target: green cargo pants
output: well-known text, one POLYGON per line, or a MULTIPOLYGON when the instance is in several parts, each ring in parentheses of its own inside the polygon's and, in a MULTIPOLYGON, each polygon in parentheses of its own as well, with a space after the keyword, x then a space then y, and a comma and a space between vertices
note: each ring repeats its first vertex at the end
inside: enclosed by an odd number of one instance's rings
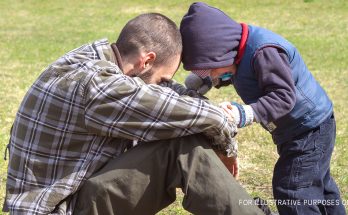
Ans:
POLYGON ((110 161, 98 172, 85 182, 78 194, 77 201, 74 214, 79 215, 95 214, 104 215, 112 214, 129 215, 141 215, 154 214, 171 204, 176 198, 176 188, 181 188, 185 196, 182 204, 184 208, 194 214, 205 214, 209 215, 230 214, 236 215, 263 214, 255 205, 242 204, 251 200, 248 194, 232 176, 219 159, 203 135, 193 135, 176 139, 164 140, 141 144, 126 152, 119 157, 110 161))

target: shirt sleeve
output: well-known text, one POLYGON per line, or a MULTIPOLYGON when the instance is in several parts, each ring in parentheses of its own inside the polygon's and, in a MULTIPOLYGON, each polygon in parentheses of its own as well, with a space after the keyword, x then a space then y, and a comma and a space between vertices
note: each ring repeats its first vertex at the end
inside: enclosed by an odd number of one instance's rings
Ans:
POLYGON ((278 119, 290 112, 293 108, 296 102, 295 87, 290 66, 287 55, 283 50, 273 47, 265 47, 257 52, 254 58, 253 63, 255 74, 259 84, 259 88, 263 91, 264 96, 260 97, 256 103, 251 104, 255 114, 256 121, 260 122, 265 125, 278 119))
POLYGON ((203 133, 211 139, 212 143, 215 147, 226 151, 229 156, 235 156, 237 152, 237 146, 236 142, 233 138, 237 130, 236 126, 228 121, 221 109, 203 100, 193 98, 186 96, 180 96, 174 91, 166 87, 162 87, 157 85, 148 85, 138 78, 132 78, 125 75, 112 73, 107 67, 98 72, 90 81, 85 91, 85 118, 86 126, 89 131, 99 135, 121 138, 146 142, 164 139, 174 138, 199 133, 203 133))

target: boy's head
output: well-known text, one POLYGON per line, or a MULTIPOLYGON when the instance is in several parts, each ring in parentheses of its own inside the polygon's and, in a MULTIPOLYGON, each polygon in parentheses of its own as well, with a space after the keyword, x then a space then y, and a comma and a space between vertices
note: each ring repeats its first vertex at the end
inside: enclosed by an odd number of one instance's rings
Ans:
POLYGON ((146 83, 157 84, 162 81, 172 78, 179 66, 182 52, 182 42, 180 32, 175 23, 164 15, 156 13, 146 13, 138 16, 128 22, 122 30, 116 42, 116 45, 122 58, 124 71, 126 75, 134 77, 136 76, 142 78, 146 83))
POLYGON ((183 42, 183 53, 182 60, 184 69, 192 71, 196 74, 203 78, 209 76, 213 77, 218 77, 224 73, 229 72, 235 73, 235 66, 234 64, 241 37, 242 31, 241 25, 233 20, 220 10, 204 3, 198 2, 191 5, 187 13, 183 18, 180 25, 180 30, 183 42))

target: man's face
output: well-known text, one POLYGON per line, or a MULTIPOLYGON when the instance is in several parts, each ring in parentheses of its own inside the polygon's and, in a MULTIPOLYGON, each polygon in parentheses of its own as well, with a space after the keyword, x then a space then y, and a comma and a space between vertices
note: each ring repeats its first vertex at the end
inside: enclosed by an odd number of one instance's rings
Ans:
POLYGON ((158 65, 149 67, 139 71, 133 71, 127 75, 140 78, 147 84, 158 84, 164 81, 168 81, 168 80, 172 79, 180 64, 181 57, 182 56, 178 55, 177 56, 173 56, 171 60, 165 65, 158 65))

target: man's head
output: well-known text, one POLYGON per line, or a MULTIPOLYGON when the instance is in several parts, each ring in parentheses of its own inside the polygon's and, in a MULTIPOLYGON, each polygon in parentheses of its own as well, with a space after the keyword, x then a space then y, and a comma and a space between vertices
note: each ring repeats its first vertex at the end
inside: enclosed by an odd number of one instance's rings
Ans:
POLYGON ((182 46, 181 35, 175 23, 171 20, 163 15, 156 13, 141 14, 128 22, 122 30, 116 43, 123 61, 124 73, 129 76, 142 78, 146 83, 157 84, 162 81, 171 79, 175 73, 179 66, 181 58, 182 46))

